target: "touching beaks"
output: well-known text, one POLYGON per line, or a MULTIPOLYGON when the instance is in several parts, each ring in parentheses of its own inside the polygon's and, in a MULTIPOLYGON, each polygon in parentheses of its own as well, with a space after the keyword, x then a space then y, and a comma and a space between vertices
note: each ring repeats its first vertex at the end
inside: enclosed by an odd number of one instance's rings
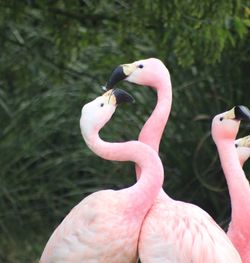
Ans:
POLYGON ((126 79, 137 67, 135 67, 137 66, 133 63, 129 64, 126 64, 120 65, 113 70, 108 80, 105 88, 108 90, 113 88, 115 84, 122 80, 126 79))
POLYGON ((223 117, 225 119, 232 119, 241 120, 250 121, 250 110, 245 106, 241 105, 237 105, 226 113, 223 117))
POLYGON ((123 103, 130 103, 134 102, 134 98, 128 93, 125 91, 121 89, 111 89, 104 93, 102 96, 106 97, 108 103, 113 105, 116 106, 123 103))
POLYGON ((246 147, 250 148, 250 135, 246 136, 242 138, 236 140, 235 142, 235 146, 238 147, 246 147))

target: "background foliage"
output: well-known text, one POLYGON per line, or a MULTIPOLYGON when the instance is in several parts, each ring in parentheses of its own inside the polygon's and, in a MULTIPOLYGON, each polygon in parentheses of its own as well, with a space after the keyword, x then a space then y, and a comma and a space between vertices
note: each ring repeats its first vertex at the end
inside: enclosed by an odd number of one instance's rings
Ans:
MULTIPOLYGON (((97 190, 110 188, 119 189, 134 183, 134 165, 127 163, 114 163, 101 160, 88 150, 80 134, 79 125, 80 111, 83 104, 102 93, 100 86, 104 85, 112 69, 119 64, 153 56, 162 59, 170 70, 173 88, 173 106, 169 123, 161 144, 161 157, 165 167, 165 189, 174 198, 198 204, 212 215, 220 225, 226 228, 230 213, 230 205, 227 189, 214 144, 210 135, 211 118, 216 114, 226 110, 237 104, 250 106, 249 71, 249 39, 250 10, 245 1, 238 0, 226 1, 202 1, 194 0, 184 1, 145 0, 129 2, 121 0, 111 1, 105 0, 87 1, 46 0, 6 1, 1 0, 0 5, 0 123, 0 262, 37 262, 45 244, 53 230, 74 205, 87 195, 97 190)), ((106 140, 117 141, 136 139, 140 129, 154 107, 156 96, 152 90, 121 82, 120 86, 125 88, 135 96, 136 104, 119 108, 113 119, 101 134, 106 140)), ((249 124, 242 124, 240 136, 249 135, 249 124)), ((250 169, 248 164, 244 167, 247 175, 250 169)))

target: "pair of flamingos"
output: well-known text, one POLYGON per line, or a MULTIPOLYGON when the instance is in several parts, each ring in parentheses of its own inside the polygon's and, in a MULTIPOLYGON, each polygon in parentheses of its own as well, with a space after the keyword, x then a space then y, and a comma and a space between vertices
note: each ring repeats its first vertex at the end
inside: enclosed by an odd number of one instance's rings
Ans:
POLYGON ((137 262, 139 253, 140 260, 144 263, 227 263, 250 262, 250 191, 248 182, 242 169, 243 162, 250 156, 250 138, 246 137, 237 141, 235 146, 235 140, 241 120, 250 120, 250 112, 245 106, 237 106, 230 110, 214 117, 212 124, 212 136, 217 146, 224 172, 227 180, 232 206, 232 217, 227 236, 224 232, 207 213, 197 206, 187 203, 173 200, 161 189, 164 175, 163 167, 158 154, 159 145, 163 131, 167 122, 171 107, 172 95, 170 76, 168 70, 160 60, 152 58, 119 66, 113 72, 107 84, 107 88, 111 88, 119 81, 123 79, 137 84, 149 86, 156 90, 158 97, 157 105, 142 129, 138 141, 130 141, 122 143, 112 143, 104 141, 99 137, 99 132, 112 116, 119 103, 132 101, 132 97, 127 93, 118 89, 110 90, 83 107, 80 121, 80 125, 83 138, 90 149, 99 156, 107 160, 126 161, 131 161, 136 163, 137 182, 131 187, 117 191, 111 190, 98 191, 90 195, 75 206, 53 233, 48 242, 41 257, 40 263, 86 262, 91 263, 103 262, 108 263, 120 263, 137 262))

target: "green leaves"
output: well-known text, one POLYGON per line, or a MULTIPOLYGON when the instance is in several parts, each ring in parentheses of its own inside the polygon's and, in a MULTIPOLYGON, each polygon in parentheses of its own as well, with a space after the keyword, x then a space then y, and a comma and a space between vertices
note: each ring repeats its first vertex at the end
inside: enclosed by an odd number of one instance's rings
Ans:
MULTIPOLYGON (((225 182, 219 170, 220 166, 212 140, 209 136, 210 126, 210 117, 231 107, 236 104, 249 104, 249 60, 246 53, 249 45, 247 35, 249 24, 249 8, 245 7, 242 1, 184 1, 144 0, 131 3, 121 0, 113 2, 104 0, 71 2, 62 0, 54 1, 30 1, 1 2, 0 31, 0 119, 1 123, 0 136, 0 229, 2 234, 0 240, 0 259, 5 262, 36 262, 48 238, 55 227, 75 204, 92 192, 106 188, 120 189, 134 183, 134 165, 108 162, 97 157, 87 148, 80 134, 79 123, 81 107, 87 102, 102 93, 101 87, 106 81, 113 68, 119 64, 153 56, 162 59, 170 70, 173 87, 173 106, 169 123, 161 143, 161 157, 165 167, 165 188, 170 195, 178 199, 195 202, 211 213, 219 222, 226 221, 229 215, 229 205, 225 182), (222 205, 226 209, 221 212, 222 205)), ((110 124, 102 131, 102 138, 111 141, 122 141, 136 139, 143 124, 152 111, 156 101, 155 91, 123 82, 117 86, 126 89, 135 97, 137 103, 118 109, 110 124), (127 128, 123 126, 125 122, 132 124, 127 128)), ((249 126, 242 126, 240 135, 249 134, 249 126)), ((247 175, 250 167, 246 166, 247 175)))

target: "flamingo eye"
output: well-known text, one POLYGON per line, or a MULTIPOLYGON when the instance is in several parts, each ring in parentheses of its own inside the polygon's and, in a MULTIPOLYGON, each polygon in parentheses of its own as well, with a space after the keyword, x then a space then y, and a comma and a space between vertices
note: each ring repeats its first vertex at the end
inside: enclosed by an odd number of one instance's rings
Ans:
POLYGON ((237 144, 235 144, 235 146, 237 149, 239 145, 237 144))
POLYGON ((104 105, 104 103, 102 103, 101 102, 100 107, 103 107, 104 105))
POLYGON ((224 120, 223 119, 223 117, 220 117, 220 121, 224 120))
POLYGON ((141 68, 145 67, 141 64, 137 66, 139 67, 137 68, 141 68))

